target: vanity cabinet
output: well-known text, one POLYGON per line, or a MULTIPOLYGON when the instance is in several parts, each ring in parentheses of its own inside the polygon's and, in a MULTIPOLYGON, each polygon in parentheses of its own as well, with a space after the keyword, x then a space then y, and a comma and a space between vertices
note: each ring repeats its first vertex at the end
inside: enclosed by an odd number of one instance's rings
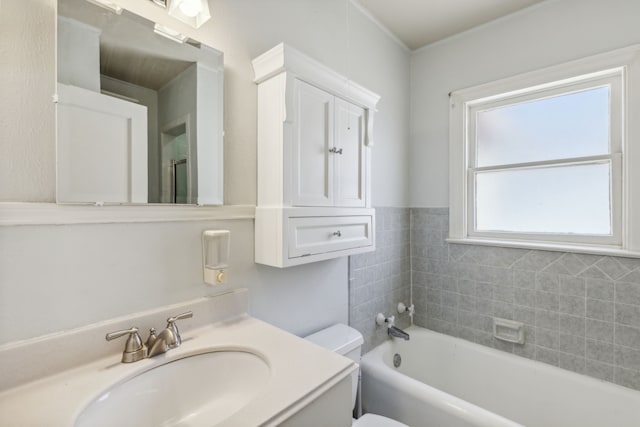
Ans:
POLYGON ((255 81, 258 85, 258 201, 256 211, 255 262, 278 267, 284 267, 375 250, 375 212, 371 207, 370 175, 373 117, 379 96, 356 84, 323 65, 286 45, 282 43, 254 60, 255 81))

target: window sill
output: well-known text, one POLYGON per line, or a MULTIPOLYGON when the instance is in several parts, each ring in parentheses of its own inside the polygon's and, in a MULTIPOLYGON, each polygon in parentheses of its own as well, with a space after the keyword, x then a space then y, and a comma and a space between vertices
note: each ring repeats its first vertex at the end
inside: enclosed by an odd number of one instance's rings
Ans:
POLYGON ((519 241, 503 239, 473 238, 447 238, 445 242, 453 244, 459 244, 502 247, 528 249, 548 251, 564 252, 588 254, 608 256, 615 256, 636 258, 640 258, 640 252, 621 248, 616 246, 592 245, 565 244, 545 242, 529 241, 519 241))

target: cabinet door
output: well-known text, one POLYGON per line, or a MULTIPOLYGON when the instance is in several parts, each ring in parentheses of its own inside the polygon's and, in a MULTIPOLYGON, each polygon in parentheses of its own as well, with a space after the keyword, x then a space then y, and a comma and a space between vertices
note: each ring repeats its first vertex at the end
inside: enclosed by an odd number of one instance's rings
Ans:
POLYGON ((293 206, 329 206, 333 205, 334 169, 333 159, 329 151, 333 146, 333 119, 334 99, 332 95, 303 82, 296 81, 296 115, 294 128, 292 168, 293 189, 292 202, 293 206))
POLYGON ((364 134, 365 118, 364 109, 336 97, 335 102, 335 149, 333 154, 335 158, 335 186, 334 205, 344 207, 364 207, 366 203, 365 196, 365 167, 364 134))

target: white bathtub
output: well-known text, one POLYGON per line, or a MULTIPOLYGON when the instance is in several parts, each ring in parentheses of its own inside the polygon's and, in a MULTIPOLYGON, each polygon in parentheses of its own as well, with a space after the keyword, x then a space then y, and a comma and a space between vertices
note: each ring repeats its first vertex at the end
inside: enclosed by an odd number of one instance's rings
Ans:
POLYGON ((471 426, 494 427, 513 427, 517 426, 538 427, 640 427, 640 392, 588 377, 414 326, 406 330, 411 336, 411 341, 390 340, 372 350, 362 358, 362 389, 364 410, 393 418, 413 427, 464 427, 471 426), (393 354, 400 354, 402 362, 398 369, 393 366, 393 354))

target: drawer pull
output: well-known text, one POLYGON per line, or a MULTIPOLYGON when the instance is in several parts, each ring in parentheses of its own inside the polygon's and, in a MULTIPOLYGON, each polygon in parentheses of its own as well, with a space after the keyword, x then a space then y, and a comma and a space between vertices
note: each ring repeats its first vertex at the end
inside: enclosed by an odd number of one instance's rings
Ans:
POLYGON ((341 237, 342 234, 340 230, 336 230, 338 231, 333 232, 333 236, 340 237, 341 237))
POLYGON ((343 151, 343 149, 341 148, 339 149, 335 147, 332 147, 329 151, 330 153, 339 154, 341 155, 343 151))

